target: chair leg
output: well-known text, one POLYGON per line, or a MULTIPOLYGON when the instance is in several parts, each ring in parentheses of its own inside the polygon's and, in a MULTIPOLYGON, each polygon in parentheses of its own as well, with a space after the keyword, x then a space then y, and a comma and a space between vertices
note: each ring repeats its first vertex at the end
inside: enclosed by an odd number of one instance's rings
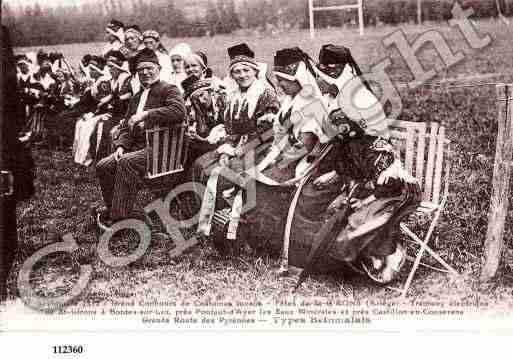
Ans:
MULTIPOLYGON (((404 286, 402 290, 401 299, 404 299, 411 284, 414 275, 420 264, 422 257, 424 253, 429 247, 427 245, 438 222, 441 214, 446 202, 447 198, 445 196, 441 203, 439 208, 436 212, 430 225, 424 241, 422 241, 415 235, 416 238, 412 237, 415 240, 419 242, 420 248, 417 254, 415 261, 404 286)), ((458 273, 451 267, 442 259, 441 264, 450 268, 451 273, 458 273)), ((430 248, 428 253, 435 254, 430 248)), ((441 258, 437 255, 437 260, 441 258)), ((402 228, 406 226, 401 226, 402 228)), ((411 235, 413 233, 410 231, 411 235)))
MULTIPOLYGON (((449 273, 457 275, 457 271, 452 268, 449 264, 428 246, 426 245, 425 251, 427 252, 443 266, 449 273)), ((400 229, 407 235, 411 238, 412 238, 414 242, 421 246, 423 245, 423 243, 421 239, 407 227, 407 225, 403 223, 400 224, 400 229)), ((433 267, 432 269, 437 269, 433 267)))

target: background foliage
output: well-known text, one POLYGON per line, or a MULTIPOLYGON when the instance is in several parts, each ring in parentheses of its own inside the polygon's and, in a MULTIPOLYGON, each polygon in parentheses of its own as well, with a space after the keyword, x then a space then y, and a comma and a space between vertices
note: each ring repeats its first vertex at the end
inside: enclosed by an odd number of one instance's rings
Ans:
MULTIPOLYGON (((193 1, 179 0, 92 0, 81 5, 53 8, 38 4, 21 8, 12 6, 9 2, 2 1, 2 22, 9 25, 14 31, 14 40, 17 46, 46 45, 95 41, 104 40, 104 26, 112 17, 129 24, 137 24, 143 29, 151 28, 172 37, 198 36, 230 33, 242 29, 252 29, 262 32, 278 32, 294 28, 299 29, 308 27, 308 0, 197 0, 193 1)), ((417 0, 365 0, 365 25, 375 25, 407 23, 415 22, 417 17, 417 0)), ((354 26, 357 22, 357 11, 322 11, 315 13, 316 27, 354 26)), ((423 21, 438 21, 450 19, 453 0, 422 0, 422 13, 423 21)), ((498 16, 497 0, 460 0, 461 6, 474 8, 474 17, 485 18, 498 16)), ((513 0, 498 0, 501 13, 506 16, 513 16, 513 0)), ((316 0, 316 5, 329 5, 355 2, 351 0, 316 0)))

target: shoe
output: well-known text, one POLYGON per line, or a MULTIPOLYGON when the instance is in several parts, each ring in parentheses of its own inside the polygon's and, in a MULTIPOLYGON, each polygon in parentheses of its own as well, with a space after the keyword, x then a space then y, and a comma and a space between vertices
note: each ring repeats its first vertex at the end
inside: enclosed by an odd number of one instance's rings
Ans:
POLYGON ((362 268, 369 278, 380 284, 387 284, 396 279, 404 264, 406 259, 406 253, 404 247, 398 243, 395 252, 381 259, 370 257, 373 266, 369 266, 364 260, 361 263, 362 268))
POLYGON ((402 245, 398 243, 397 246, 396 251, 392 254, 385 257, 385 266, 381 274, 381 277, 384 283, 388 283, 395 279, 395 278, 402 268, 406 258, 406 254, 402 245))
POLYGON ((376 257, 370 256, 370 258, 372 262, 373 268, 376 270, 381 270, 384 264, 384 260, 382 258, 378 258, 376 257))
POLYGON ((98 228, 103 232, 104 232, 110 229, 110 228, 113 224, 113 222, 110 216, 109 212, 106 207, 100 207, 93 210, 93 215, 97 224, 98 228))

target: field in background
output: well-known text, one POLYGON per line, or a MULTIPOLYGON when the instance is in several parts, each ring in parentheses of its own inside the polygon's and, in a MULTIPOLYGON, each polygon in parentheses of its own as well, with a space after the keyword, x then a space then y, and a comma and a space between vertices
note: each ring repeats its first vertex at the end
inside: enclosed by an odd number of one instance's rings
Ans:
MULTIPOLYGON (((36 250, 58 239, 58 234, 72 233, 86 254, 83 259, 94 266, 95 274, 85 299, 107 301, 127 297, 203 297, 220 298, 237 296, 263 300, 269 297, 278 298, 291 291, 292 283, 275 277, 272 270, 277 267, 277 260, 268 258, 225 259, 220 257, 206 245, 199 246, 174 262, 165 256, 169 244, 155 241, 149 254, 132 266, 115 270, 102 264, 95 255, 96 237, 89 214, 89 206, 101 198, 94 178, 88 171, 73 164, 69 153, 42 151, 35 152, 37 167, 37 197, 19 207, 21 252, 16 267, 36 250)), ((443 124, 452 143, 451 158, 453 165, 449 206, 435 237, 437 249, 464 275, 461 280, 447 282, 447 278, 437 273, 422 270, 414 282, 412 294, 423 299, 452 297, 462 299, 476 294, 476 283, 487 222, 496 134, 496 117, 495 86, 486 86, 465 88, 439 88, 421 87, 411 92, 402 87, 403 111, 399 119, 415 121, 437 121, 443 124)), ((387 56, 391 56, 392 64, 388 69, 389 76, 398 81, 412 81, 412 77, 396 49, 385 49, 381 43, 382 37, 398 29, 390 27, 368 29, 366 36, 360 38, 355 32, 336 29, 318 31, 315 41, 311 41, 306 30, 271 36, 247 34, 188 39, 167 39, 163 42, 168 47, 185 40, 195 49, 207 50, 210 64, 217 75, 224 76, 227 63, 226 47, 240 41, 248 42, 257 54, 258 59, 272 63, 273 53, 283 47, 300 46, 315 58, 321 45, 329 42, 348 46, 364 71, 387 56)), ((478 22, 478 31, 492 35, 492 45, 474 52, 458 31, 442 24, 401 27, 410 39, 430 29, 438 29, 448 40, 454 51, 464 51, 466 58, 451 69, 441 72, 436 80, 486 73, 502 73, 493 81, 510 82, 513 72, 509 68, 513 52, 510 42, 513 34, 513 28, 495 20, 478 22)), ((343 273, 337 276, 316 276, 305 284, 299 296, 316 296, 391 297, 394 293, 343 273)), ((63 276, 62 267, 77 271, 73 264, 59 256, 48 260, 49 268, 42 268, 41 276, 36 273, 34 280, 46 293, 65 291, 71 279, 63 276)), ((508 266, 492 291, 483 296, 491 302, 512 302, 510 270, 508 266)), ((61 51, 75 66, 85 53, 99 53, 104 44, 90 44, 57 46, 46 49, 61 51)), ((423 64, 427 67, 444 65, 433 49, 428 45, 419 52, 423 64)), ((509 248, 513 247, 511 211, 507 221, 506 236, 509 248)), ((14 291, 14 277, 10 288, 14 291)))

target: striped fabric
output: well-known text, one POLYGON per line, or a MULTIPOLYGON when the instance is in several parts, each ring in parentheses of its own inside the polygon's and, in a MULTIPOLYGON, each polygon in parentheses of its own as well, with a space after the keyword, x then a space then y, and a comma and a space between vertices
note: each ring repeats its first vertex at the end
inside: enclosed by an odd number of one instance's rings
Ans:
POLYGON ((96 164, 96 173, 99 180, 104 200, 113 220, 129 218, 132 213, 133 205, 136 200, 137 192, 143 184, 142 181, 146 167, 146 150, 141 150, 124 154, 117 163, 113 155, 105 158, 96 164))

